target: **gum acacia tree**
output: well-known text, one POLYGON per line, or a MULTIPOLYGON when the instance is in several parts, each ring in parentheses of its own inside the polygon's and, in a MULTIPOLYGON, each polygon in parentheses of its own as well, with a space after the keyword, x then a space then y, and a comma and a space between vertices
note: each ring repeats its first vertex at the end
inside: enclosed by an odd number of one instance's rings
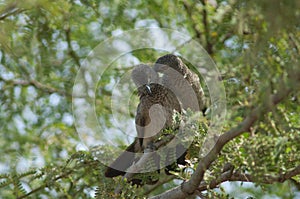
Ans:
MULTIPOLYGON (((5 0, 0 3, 0 90, 0 131, 1 135, 0 186, 0 197, 5 198, 112 198, 181 198, 192 197, 209 198, 252 197, 260 198, 266 195, 288 198, 299 197, 300 181, 299 175, 300 171, 300 105, 299 101, 300 75, 299 57, 300 53, 300 24, 299 1, 291 0, 273 3, 269 1, 223 0, 137 1, 115 0, 75 0, 65 1, 33 0, 19 1, 5 0), (195 138, 188 156, 190 173, 176 172, 151 187, 132 187, 120 178, 108 179, 104 177, 105 166, 94 155, 100 153, 102 158, 110 158, 112 154, 110 145, 96 147, 89 151, 85 151, 77 132, 72 114, 72 88, 78 71, 90 51, 104 40, 128 30, 144 27, 157 27, 174 29, 188 35, 203 46, 216 64, 222 76, 220 80, 225 85, 227 109, 226 121, 211 151, 200 158, 198 153, 205 130, 195 132, 195 138), (117 183, 122 185, 122 193, 114 194, 117 183)), ((118 66, 122 64, 116 62, 116 67, 106 72, 98 83, 95 104, 99 121, 90 121, 89 125, 93 126, 98 122, 109 131, 113 129, 111 100, 114 82, 130 69, 118 66)), ((141 49, 130 53, 132 59, 138 62, 154 62, 157 58, 166 53, 153 49, 141 49)), ((128 143, 121 137, 116 139, 116 145, 123 147, 128 143)), ((133 122, 134 112, 130 112, 125 121, 133 122)), ((209 118, 200 122, 204 127, 208 127, 210 122, 209 118)), ((135 107, 136 97, 128 107, 135 107)), ((209 98, 209 92, 202 81, 205 92, 209 98)))

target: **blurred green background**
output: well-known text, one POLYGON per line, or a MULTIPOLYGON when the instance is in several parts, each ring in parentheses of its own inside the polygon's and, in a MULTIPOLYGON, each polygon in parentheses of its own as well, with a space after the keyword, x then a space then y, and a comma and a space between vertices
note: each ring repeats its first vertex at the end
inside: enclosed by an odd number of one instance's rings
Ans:
MULTIPOLYGON (((22 1, 2 0, 0 4, 0 144, 0 198, 111 198, 116 184, 120 179, 106 179, 103 175, 104 167, 82 144, 76 131, 72 110, 72 88, 78 71, 83 61, 96 46, 106 39, 131 29, 151 27, 170 28, 186 34, 201 44, 212 58, 222 75, 227 97, 227 118, 222 133, 237 125, 252 109, 262 103, 265 98, 279 90, 282 85, 287 85, 293 89, 290 95, 269 113, 260 118, 251 129, 251 133, 246 133, 227 144, 219 157, 209 169, 204 179, 208 181, 218 176, 225 162, 230 162, 236 169, 255 176, 255 183, 227 182, 220 187, 202 193, 210 198, 300 198, 300 176, 298 175, 283 183, 263 184, 263 176, 270 175, 277 176, 300 165, 300 90, 298 86, 288 85, 290 71, 299 71, 300 39, 300 1, 294 0, 281 1, 253 0, 201 0, 197 1, 185 0, 169 1, 155 0, 151 1, 111 0, 26 0, 22 1)), ((112 112, 110 103, 114 83, 128 70, 116 62, 116 67, 107 71, 98 84, 95 102, 99 123, 113 132, 112 112)), ((172 180, 144 194, 145 188, 134 188, 126 185, 120 198, 141 198, 163 192, 178 184, 180 180, 172 180)), ((129 54, 133 63, 154 62, 163 52, 151 49, 142 49, 129 54)), ((105 158, 110 158, 110 147, 102 146, 95 150, 105 158)), ((120 136, 116 144, 123 146, 129 143, 120 136)), ((130 111, 135 109, 137 98, 133 98, 130 111)), ((126 120, 133 123, 135 111, 126 120)))

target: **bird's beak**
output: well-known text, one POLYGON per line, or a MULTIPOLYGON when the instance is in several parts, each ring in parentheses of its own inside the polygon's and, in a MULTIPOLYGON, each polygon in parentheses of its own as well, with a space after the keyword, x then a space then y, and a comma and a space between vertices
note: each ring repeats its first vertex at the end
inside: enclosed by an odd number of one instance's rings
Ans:
POLYGON ((150 86, 147 84, 146 85, 146 89, 147 87, 146 91, 147 89, 148 94, 152 94, 150 86))

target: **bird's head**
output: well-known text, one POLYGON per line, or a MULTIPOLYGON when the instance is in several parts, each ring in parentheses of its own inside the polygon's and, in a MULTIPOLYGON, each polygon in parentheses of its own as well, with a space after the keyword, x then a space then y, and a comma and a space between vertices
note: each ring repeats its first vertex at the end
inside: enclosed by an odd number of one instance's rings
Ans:
POLYGON ((156 83, 158 80, 158 76, 156 72, 149 66, 144 64, 140 64, 140 65, 135 66, 133 70, 131 75, 132 79, 136 85, 138 87, 152 83, 156 83))

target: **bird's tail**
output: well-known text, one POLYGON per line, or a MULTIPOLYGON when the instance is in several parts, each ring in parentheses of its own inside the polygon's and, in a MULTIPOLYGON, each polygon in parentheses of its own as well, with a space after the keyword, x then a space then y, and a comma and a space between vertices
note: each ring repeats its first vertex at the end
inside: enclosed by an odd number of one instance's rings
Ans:
POLYGON ((128 146, 124 152, 108 167, 107 168, 105 173, 105 177, 109 177, 110 178, 125 174, 127 169, 131 166, 134 161, 135 157, 135 154, 134 154, 136 151, 138 143, 139 144, 136 139, 132 144, 128 146))
MULTIPOLYGON (((137 138, 132 144, 128 146, 126 150, 107 168, 105 173, 105 177, 112 178, 120 175, 124 176, 126 174, 126 170, 131 166, 136 159, 135 153, 140 152, 141 152, 141 148, 140 144, 137 138)), ((151 175, 154 173, 152 172, 145 172, 147 173, 138 174, 133 178, 129 180, 130 183, 134 185, 152 184, 156 183, 158 180, 155 175, 151 175)), ((157 171, 159 174, 159 165, 160 157, 156 154, 154 154, 152 158, 153 158, 154 164, 157 171)), ((145 168, 147 171, 147 166, 149 166, 150 162, 147 162, 146 168, 145 168)))

